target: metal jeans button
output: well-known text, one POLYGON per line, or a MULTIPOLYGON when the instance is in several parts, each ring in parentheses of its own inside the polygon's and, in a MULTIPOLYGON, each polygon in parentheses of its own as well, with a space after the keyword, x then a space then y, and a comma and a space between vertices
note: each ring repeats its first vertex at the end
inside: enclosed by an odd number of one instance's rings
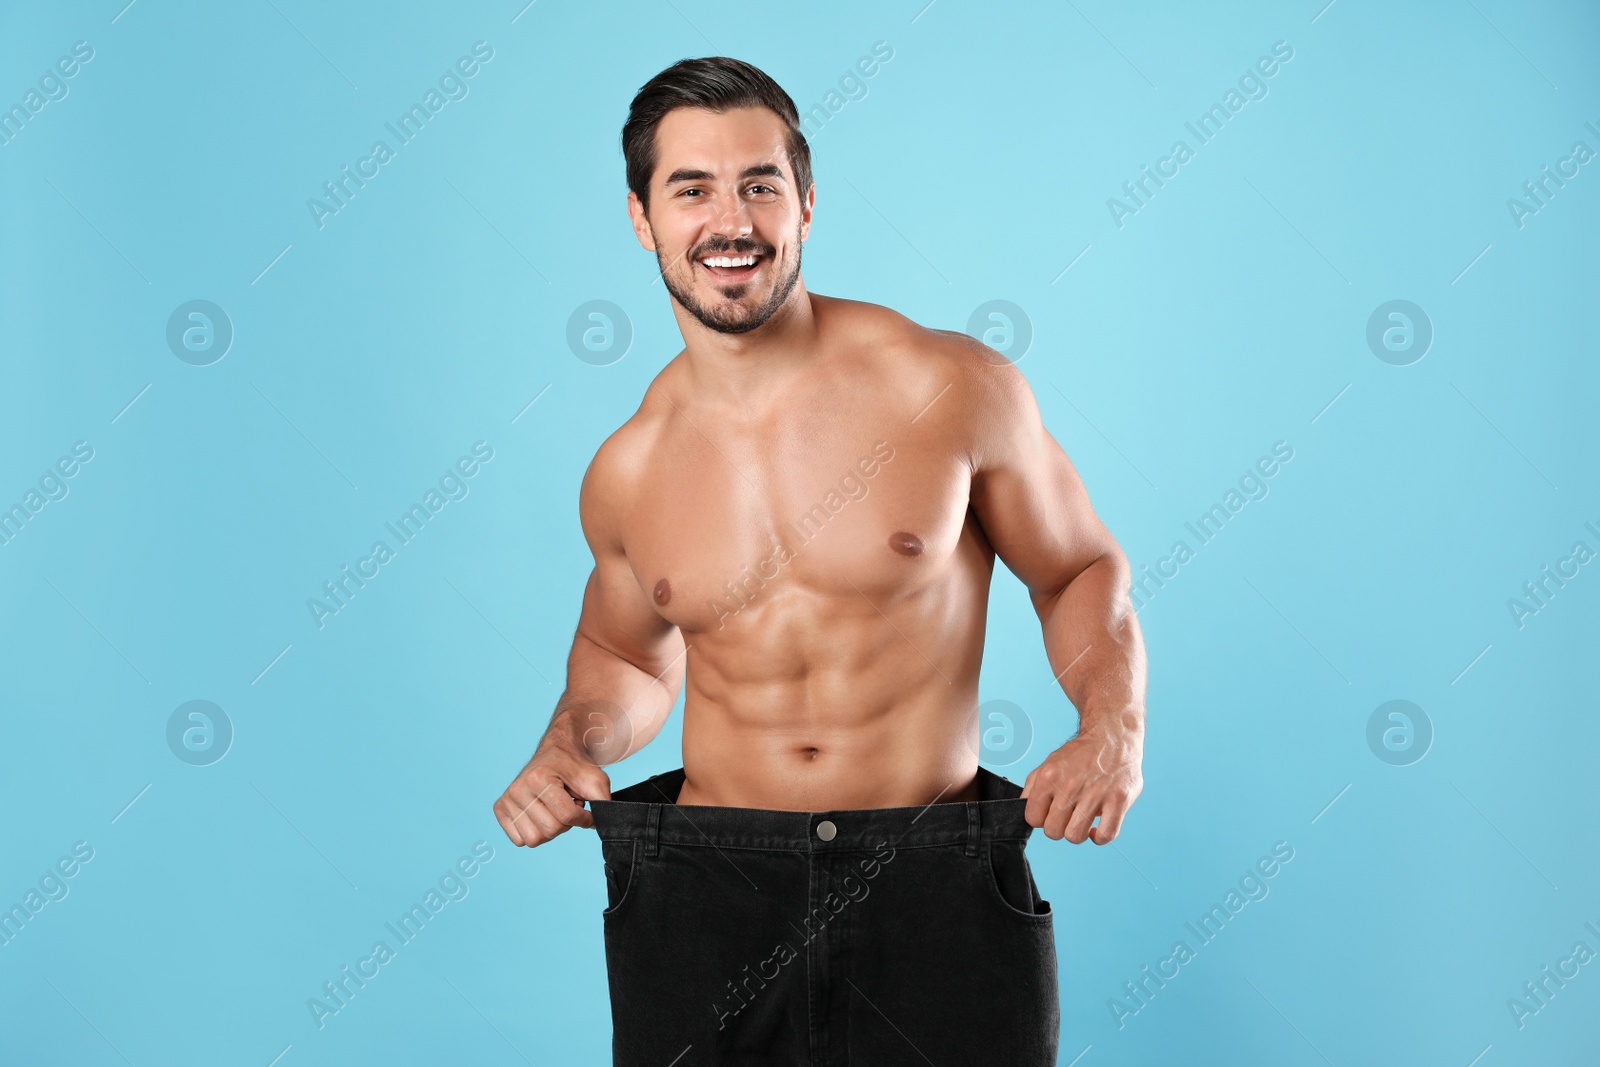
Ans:
POLYGON ((837 832, 837 828, 833 822, 829 820, 823 820, 816 825, 816 832, 819 839, 826 842, 834 839, 837 832))

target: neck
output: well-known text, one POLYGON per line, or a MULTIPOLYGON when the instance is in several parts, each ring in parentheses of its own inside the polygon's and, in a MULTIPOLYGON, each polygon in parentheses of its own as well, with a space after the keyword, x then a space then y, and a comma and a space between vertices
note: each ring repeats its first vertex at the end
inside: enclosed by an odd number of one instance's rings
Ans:
POLYGON ((685 357, 688 382, 697 403, 725 406, 747 413, 765 405, 765 401, 817 357, 819 331, 812 297, 805 289, 803 281, 798 279, 788 298, 770 318, 758 328, 744 333, 722 333, 706 327, 674 301, 673 309, 685 341, 685 357))

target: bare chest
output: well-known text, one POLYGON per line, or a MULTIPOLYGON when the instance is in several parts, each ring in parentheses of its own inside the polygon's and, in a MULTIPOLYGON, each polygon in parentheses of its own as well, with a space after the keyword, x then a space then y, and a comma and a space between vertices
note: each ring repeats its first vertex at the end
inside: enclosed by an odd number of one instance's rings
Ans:
POLYGON ((836 603, 881 605, 938 579, 947 572, 965 530, 971 477, 963 458, 934 435, 868 418, 821 417, 765 433, 718 433, 708 425, 669 435, 649 460, 649 472, 625 519, 623 538, 636 579, 660 615, 689 632, 717 631, 728 616, 753 606, 807 600, 813 609, 836 603))

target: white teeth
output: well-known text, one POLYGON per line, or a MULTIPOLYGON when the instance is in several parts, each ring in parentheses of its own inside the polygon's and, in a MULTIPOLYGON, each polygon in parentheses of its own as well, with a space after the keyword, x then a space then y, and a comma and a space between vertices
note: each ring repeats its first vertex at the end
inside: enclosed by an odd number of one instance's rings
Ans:
POLYGON ((701 261, 704 265, 726 268, 749 266, 753 266, 757 258, 753 255, 741 257, 709 257, 701 261))

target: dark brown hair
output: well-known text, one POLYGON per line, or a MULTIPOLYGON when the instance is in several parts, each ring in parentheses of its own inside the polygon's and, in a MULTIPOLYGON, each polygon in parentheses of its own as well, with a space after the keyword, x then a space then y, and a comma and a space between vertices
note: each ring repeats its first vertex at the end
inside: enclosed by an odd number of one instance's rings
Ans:
POLYGON ((762 70, 740 60, 721 56, 683 59, 657 74, 641 87, 633 99, 621 136, 628 186, 647 209, 650 181, 658 160, 654 131, 668 111, 684 107, 697 107, 720 113, 739 107, 763 106, 777 114, 787 127, 787 149, 800 197, 803 201, 812 183, 809 146, 800 128, 797 109, 788 94, 762 70))

